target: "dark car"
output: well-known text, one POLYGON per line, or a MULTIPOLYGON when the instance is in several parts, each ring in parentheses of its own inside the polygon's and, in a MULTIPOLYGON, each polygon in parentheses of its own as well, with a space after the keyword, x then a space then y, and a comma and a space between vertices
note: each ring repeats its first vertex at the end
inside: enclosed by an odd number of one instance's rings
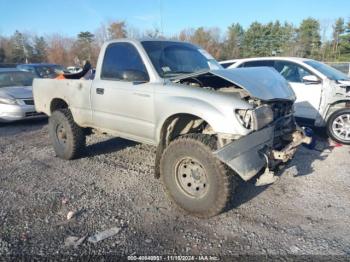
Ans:
POLYGON ((62 66, 57 64, 39 63, 37 64, 22 64, 17 66, 17 69, 24 71, 27 71, 33 73, 36 77, 41 78, 55 78, 60 73, 68 73, 68 71, 62 66))

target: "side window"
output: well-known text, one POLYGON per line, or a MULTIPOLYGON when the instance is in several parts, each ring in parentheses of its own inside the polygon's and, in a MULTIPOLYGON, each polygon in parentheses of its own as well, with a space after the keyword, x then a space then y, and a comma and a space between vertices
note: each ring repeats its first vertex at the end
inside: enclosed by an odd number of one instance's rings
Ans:
POLYGON ((229 62, 227 63, 223 63, 220 65, 224 68, 227 68, 233 64, 235 64, 233 62, 229 62))
POLYGON ((103 62, 101 75, 101 79, 120 80, 125 80, 124 76, 126 72, 134 72, 146 74, 148 79, 149 79, 145 66, 136 48, 132 44, 128 43, 113 43, 108 46, 106 50, 103 62))
POLYGON ((290 82, 301 83, 303 82, 302 78, 305 76, 310 75, 311 73, 299 65, 291 62, 285 61, 276 61, 274 67, 286 80, 290 82))
POLYGON ((240 67, 273 67, 274 63, 274 61, 270 60, 258 60, 256 61, 249 61, 244 63, 239 66, 240 67))

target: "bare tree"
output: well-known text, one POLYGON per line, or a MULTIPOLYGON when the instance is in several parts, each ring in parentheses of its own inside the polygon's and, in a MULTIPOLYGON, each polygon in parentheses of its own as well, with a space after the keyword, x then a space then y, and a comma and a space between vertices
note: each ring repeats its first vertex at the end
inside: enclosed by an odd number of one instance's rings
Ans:
POLYGON ((126 24, 124 21, 113 21, 115 22, 110 22, 108 28, 107 27, 108 34, 108 38, 110 39, 114 39, 123 38, 127 37, 126 24))
POLYGON ((101 25, 96 29, 94 33, 95 37, 95 40, 98 46, 101 47, 105 41, 106 42, 109 39, 108 34, 107 26, 103 23, 101 23, 101 25))
POLYGON ((74 43, 73 39, 67 37, 63 37, 63 36, 59 34, 55 34, 48 37, 47 40, 49 46, 48 49, 48 58, 49 62, 54 63, 61 64, 67 66, 73 64, 74 64, 74 59, 75 55, 72 52, 72 48, 74 43))
POLYGON ((186 29, 183 29, 180 33, 178 37, 180 41, 191 41, 191 40, 193 37, 195 30, 196 29, 190 28, 186 29))
POLYGON ((324 19, 320 20, 321 41, 322 42, 321 49, 322 61, 326 61, 326 57, 330 50, 329 49, 330 45, 329 44, 328 38, 327 36, 330 29, 331 23, 332 23, 330 19, 324 19))
POLYGON ((206 50, 216 58, 220 58, 221 56, 222 47, 220 41, 220 36, 221 34, 219 29, 217 28, 212 28, 206 29, 203 27, 198 27, 194 32, 192 36, 190 36, 190 42, 194 43, 200 46, 204 49, 206 50))

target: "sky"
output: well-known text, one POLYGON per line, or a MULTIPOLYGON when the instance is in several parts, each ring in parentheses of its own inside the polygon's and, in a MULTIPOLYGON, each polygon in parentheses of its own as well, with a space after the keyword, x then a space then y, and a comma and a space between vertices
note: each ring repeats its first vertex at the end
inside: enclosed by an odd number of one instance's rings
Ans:
POLYGON ((219 27, 224 33, 228 26, 238 22, 246 29, 254 21, 265 23, 278 19, 283 22, 288 21, 297 26, 304 19, 310 17, 318 19, 331 30, 331 25, 338 16, 350 20, 350 0, 186 0, 81 0, 70 1, 66 0, 55 1, 45 0, 0 0, 0 35, 10 36, 16 30, 42 35, 58 33, 68 36, 75 36, 82 31, 89 31, 93 32, 103 23, 114 20, 124 20, 130 26, 140 31, 157 28, 164 32, 166 36, 175 35, 185 28, 208 27, 219 27))

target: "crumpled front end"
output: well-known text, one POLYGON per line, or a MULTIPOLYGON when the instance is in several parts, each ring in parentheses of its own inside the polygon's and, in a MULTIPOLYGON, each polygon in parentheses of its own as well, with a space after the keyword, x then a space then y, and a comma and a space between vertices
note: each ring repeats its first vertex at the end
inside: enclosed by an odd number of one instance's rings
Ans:
POLYGON ((178 76, 171 79, 174 83, 213 90, 223 93, 229 97, 239 99, 239 104, 232 99, 232 105, 238 133, 217 133, 219 149, 214 154, 223 162, 233 169, 244 180, 249 180, 265 168, 265 174, 257 181, 259 185, 272 183, 276 178, 271 171, 281 162, 286 162, 293 157, 297 147, 302 143, 309 142, 301 129, 297 127, 293 115, 293 104, 295 100, 295 95, 288 83, 276 70, 266 67, 242 68, 230 70, 209 70, 178 76))
POLYGON ((306 137, 302 129, 296 126, 293 115, 289 115, 281 117, 266 127, 263 128, 228 144, 218 150, 214 153, 219 159, 235 171, 243 180, 247 181, 256 175, 265 168, 265 172, 263 174, 257 181, 257 185, 264 185, 272 183, 276 180, 276 178, 271 170, 281 163, 284 163, 292 159, 299 145, 303 143, 309 144, 312 138, 306 137))

